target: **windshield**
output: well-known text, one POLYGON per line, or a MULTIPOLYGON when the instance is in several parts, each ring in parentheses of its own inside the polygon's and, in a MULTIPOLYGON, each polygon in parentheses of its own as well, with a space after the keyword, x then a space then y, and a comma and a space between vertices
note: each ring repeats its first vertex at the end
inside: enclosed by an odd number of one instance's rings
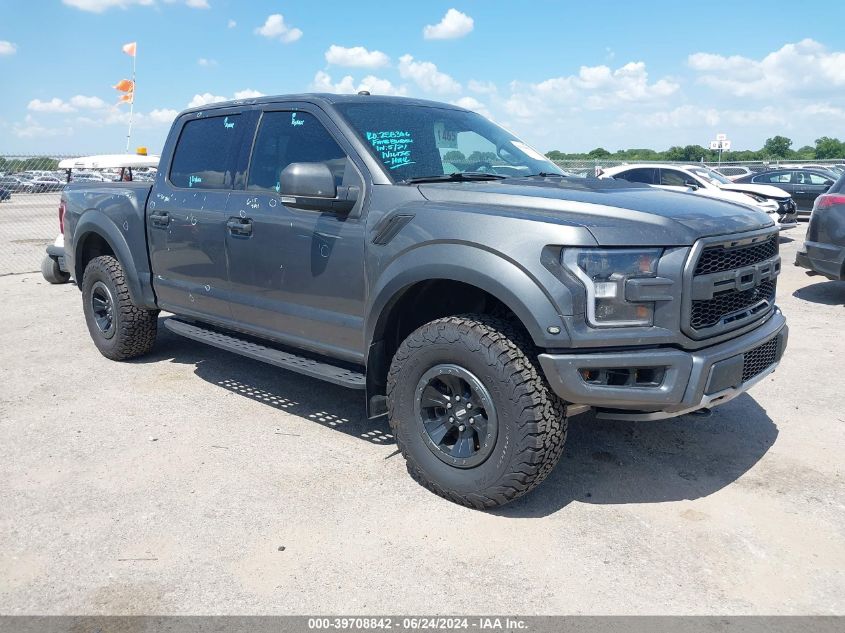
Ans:
POLYGON ((558 167, 541 154, 508 132, 476 113, 445 108, 389 103, 341 103, 336 106, 367 145, 373 155, 384 167, 395 181, 400 181, 466 172, 478 172, 510 177, 521 177, 540 173, 565 174, 558 167))
POLYGON ((723 184, 733 184, 730 180, 717 172, 713 170, 704 168, 690 168, 691 172, 711 183, 716 185, 723 184))

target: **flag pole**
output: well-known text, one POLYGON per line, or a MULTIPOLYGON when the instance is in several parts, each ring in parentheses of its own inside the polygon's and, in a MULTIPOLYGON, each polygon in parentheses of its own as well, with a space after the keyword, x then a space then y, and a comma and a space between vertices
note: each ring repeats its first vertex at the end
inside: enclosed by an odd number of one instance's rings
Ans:
POLYGON ((130 115, 128 127, 126 146, 126 153, 129 153, 130 141, 134 112, 134 101, 136 85, 136 67, 137 47, 132 56, 132 96, 130 102, 130 115))

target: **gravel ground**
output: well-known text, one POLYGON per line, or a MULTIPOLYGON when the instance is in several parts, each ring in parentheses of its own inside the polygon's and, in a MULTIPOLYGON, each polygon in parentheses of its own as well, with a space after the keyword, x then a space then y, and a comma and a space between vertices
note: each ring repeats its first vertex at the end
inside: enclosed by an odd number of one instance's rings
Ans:
POLYGON ((785 232, 779 302, 791 325, 790 345, 780 369, 751 392, 714 411, 713 416, 638 423, 596 420, 589 414, 573 418, 564 458, 548 480, 528 498, 487 514, 455 506, 425 491, 409 478, 385 423, 365 420, 361 395, 193 343, 161 331, 154 355, 137 362, 116 364, 98 355, 85 329, 76 287, 48 285, 36 274, 0 276, 0 300, 6 307, 0 350, 0 614, 307 614, 311 613, 734 614, 842 614, 845 610, 845 487, 842 464, 845 436, 842 370, 845 284, 811 277, 791 265, 804 225, 785 232))

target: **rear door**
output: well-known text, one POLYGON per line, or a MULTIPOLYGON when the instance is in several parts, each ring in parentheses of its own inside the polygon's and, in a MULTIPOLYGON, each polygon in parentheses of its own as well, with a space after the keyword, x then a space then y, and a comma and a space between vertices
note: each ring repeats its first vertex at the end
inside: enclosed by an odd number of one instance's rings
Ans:
POLYGON ((363 167, 352 160, 353 152, 332 122, 318 107, 308 104, 277 104, 263 112, 256 134, 245 189, 233 192, 229 200, 227 242, 233 314, 239 327, 292 345, 357 361, 363 358, 363 321, 365 290, 364 261, 364 227, 360 212, 364 201, 363 167), (333 172, 337 186, 356 186, 361 192, 355 209, 347 214, 301 209, 286 205, 284 193, 279 191, 279 173, 293 162, 324 162, 333 172))
POLYGON ((826 192, 833 182, 830 178, 822 174, 805 170, 797 170, 793 172, 794 196, 799 208, 808 210, 812 209, 815 199, 821 194, 826 192))
POLYGON ((237 158, 243 137, 243 116, 236 108, 188 115, 184 118, 175 146, 163 155, 171 157, 169 164, 162 165, 147 206, 147 230, 154 284, 159 303, 166 310, 215 322, 225 322, 231 319, 227 296, 228 280, 225 246, 227 202, 235 179, 237 158))

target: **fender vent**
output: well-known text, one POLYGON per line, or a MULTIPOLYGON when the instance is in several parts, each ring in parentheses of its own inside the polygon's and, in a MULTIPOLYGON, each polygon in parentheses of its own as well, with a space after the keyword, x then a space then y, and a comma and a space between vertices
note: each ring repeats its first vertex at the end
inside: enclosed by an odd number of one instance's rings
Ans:
POLYGON ((372 240, 372 244, 383 245, 388 243, 414 218, 414 214, 395 214, 388 217, 381 222, 377 226, 375 230, 375 234, 372 240))

